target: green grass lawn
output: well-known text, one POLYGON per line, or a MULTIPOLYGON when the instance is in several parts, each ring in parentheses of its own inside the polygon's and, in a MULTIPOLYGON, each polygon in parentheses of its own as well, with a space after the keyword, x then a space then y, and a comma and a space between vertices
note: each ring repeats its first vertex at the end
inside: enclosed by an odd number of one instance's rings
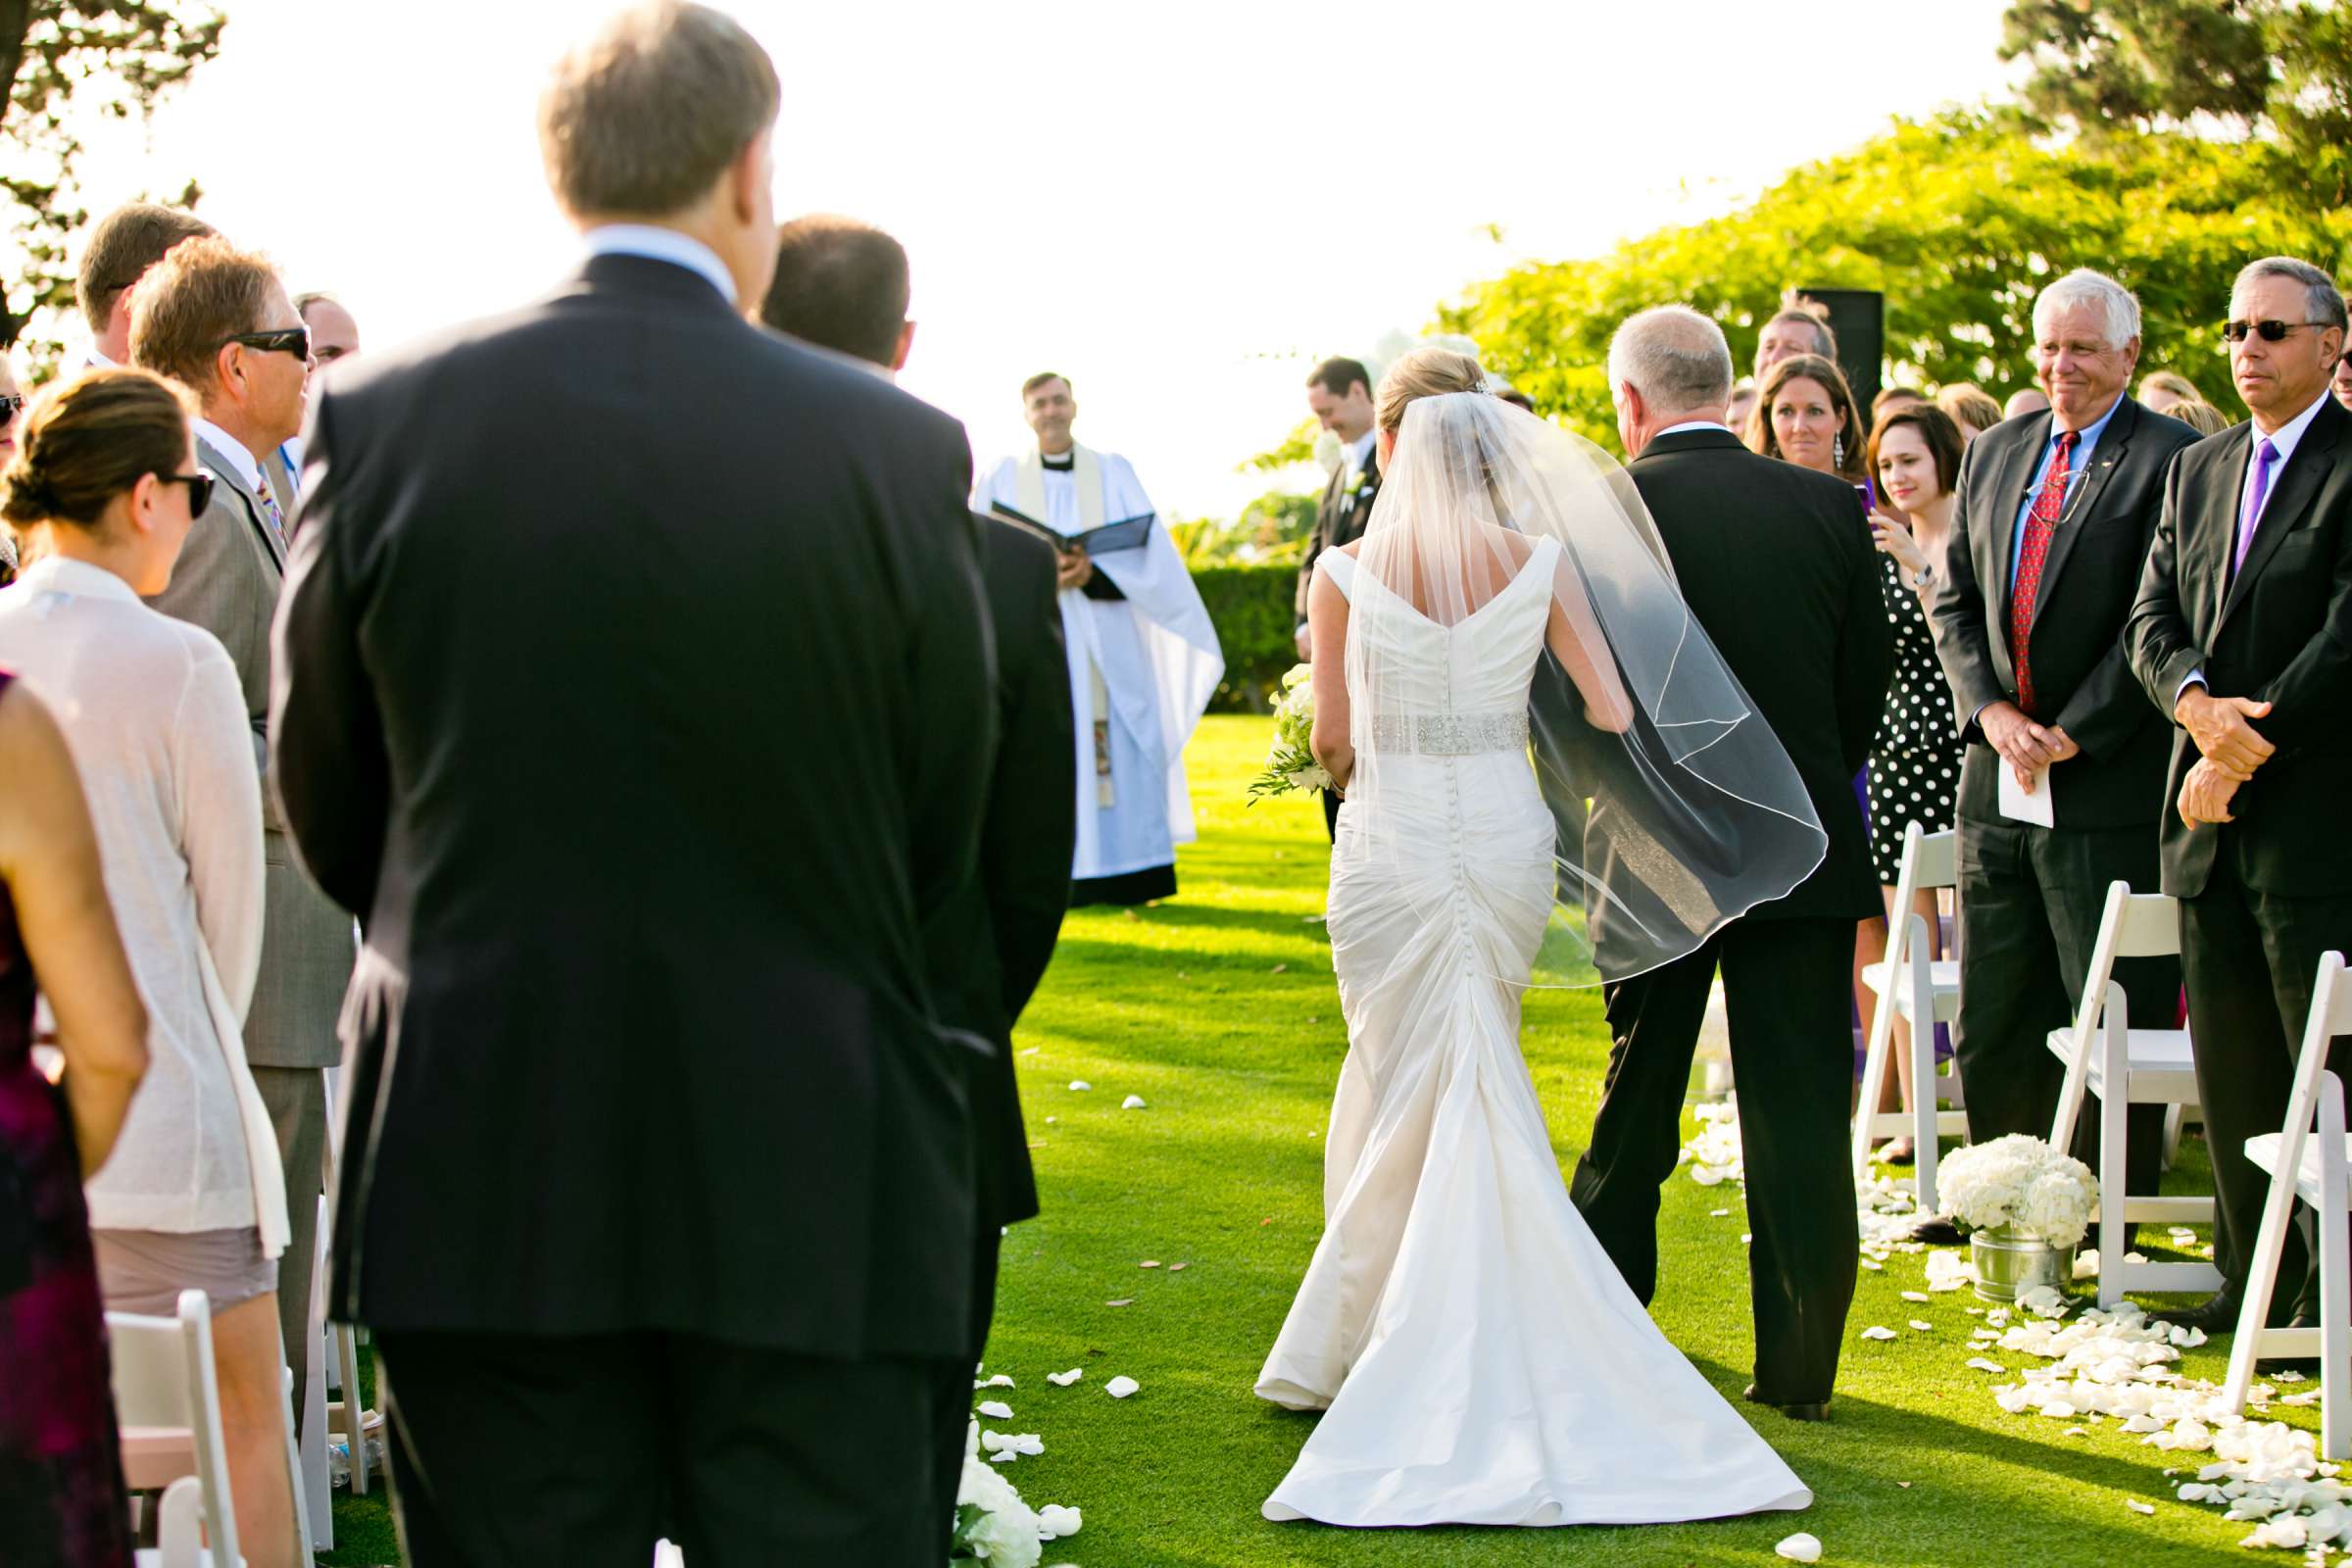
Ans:
MULTIPOLYGON (((1749 1418, 1818 1494, 1806 1514, 1644 1529, 1350 1531, 1263 1521, 1257 1508, 1291 1462, 1315 1418, 1278 1410, 1250 1392, 1320 1230, 1321 1132, 1346 1041, 1321 924, 1328 852, 1317 806, 1298 798, 1246 807, 1242 788, 1264 755, 1264 720, 1210 717, 1189 752, 1202 837, 1182 853, 1179 897, 1153 909, 1072 913, 1053 970, 1019 1030, 1020 1073, 1046 1213, 1006 1237, 999 1311, 986 1368, 1015 1378, 1004 1430, 1041 1433, 1047 1451, 1007 1467, 1028 1501, 1081 1506, 1083 1533, 1047 1547, 1045 1561, 1093 1568, 1286 1568, 1295 1564, 1770 1564, 1776 1542, 1801 1529, 1824 1541, 1824 1563, 2050 1568, 2297 1560, 2237 1551, 2247 1527, 2174 1500, 2163 1471, 2200 1456, 2166 1456, 2106 1425, 2067 1439, 2066 1422, 2000 1411, 1982 1373, 1967 1370, 1970 1297, 1940 1294, 1925 1308, 1898 1297, 1923 1283, 1917 1255, 1861 1275, 1832 1424, 1811 1427, 1757 1410, 1749 1418), (1102 1392, 1121 1373, 1143 1386, 1123 1402, 1102 1392), (1854 1337, 1872 1323, 1902 1332, 1888 1345, 1854 1337), (1087 1377, 1065 1390, 1045 1376, 1076 1365, 1087 1377), (1902 1328, 1914 1316, 1936 1325, 1926 1336, 1902 1328)), ((1751 1369, 1742 1220, 1734 1193, 1676 1177, 1665 1192, 1656 1321, 1715 1386, 1736 1402, 1751 1369)), ((1595 994, 1538 991, 1528 997, 1525 1047, 1564 1169, 1589 1133, 1607 1050, 1595 994)), ((395 1561, 378 1499, 340 1502, 338 1565, 395 1561)), ((2212 1347, 2189 1354, 2184 1375, 2220 1379, 2227 1355, 2212 1347)))

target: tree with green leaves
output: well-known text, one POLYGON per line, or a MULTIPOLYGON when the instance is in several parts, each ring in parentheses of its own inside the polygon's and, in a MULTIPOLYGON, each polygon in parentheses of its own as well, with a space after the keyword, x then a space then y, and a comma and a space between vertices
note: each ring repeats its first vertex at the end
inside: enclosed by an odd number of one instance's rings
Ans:
MULTIPOLYGON (((0 0, 0 80, 8 88, 0 112, 0 219, 17 254, 14 277, 0 278, 0 349, 16 343, 37 312, 70 308, 74 288, 68 243, 90 216, 80 206, 74 169, 82 149, 81 129, 92 116, 144 121, 163 97, 218 53, 224 19, 217 8, 200 0, 0 0)), ((200 193, 192 179, 174 200, 192 207, 200 193)))
POLYGON ((2326 200, 2341 206, 2352 193, 2352 14, 2340 0, 2014 0, 2004 18, 2001 59, 2027 62, 2032 72, 2020 89, 2024 111, 2038 124, 2070 130, 2096 145, 2166 129, 2213 129, 2229 137, 2273 142, 2294 157, 2298 175, 2326 200))
POLYGON ((1933 385, 1971 381, 1997 392, 2028 383, 2034 297, 2046 281, 2080 265, 2111 273, 2140 294, 2145 318, 2141 368, 2178 369, 2221 399, 2229 386, 2219 333, 2232 274, 2247 259, 2281 251, 2338 270, 2352 253, 2352 215, 2294 180, 2285 148, 2157 132, 2095 148, 2036 137, 2008 114, 1959 111, 1925 123, 1903 123, 1848 154, 1798 168, 1748 206, 1715 219, 1643 235, 1597 259, 1529 265, 1473 287, 1439 316, 1444 327, 1473 336, 1488 364, 1533 397, 1540 409, 1606 446, 1617 441, 1604 363, 1608 337, 1627 316, 1655 303, 1686 302, 1719 320, 1741 367, 1787 285, 1878 289, 1885 296, 1888 380, 1933 385))

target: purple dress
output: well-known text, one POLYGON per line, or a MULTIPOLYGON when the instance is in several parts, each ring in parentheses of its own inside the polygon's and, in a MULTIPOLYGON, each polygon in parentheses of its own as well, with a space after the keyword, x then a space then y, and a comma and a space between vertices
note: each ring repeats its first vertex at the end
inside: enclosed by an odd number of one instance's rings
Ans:
MULTIPOLYGON (((132 1553, 101 1303, 75 1148, 62 1095, 36 1070, 30 1058, 35 984, 7 889, 0 885, 0 1559, 13 1568, 129 1568, 132 1553)), ((12 677, 0 671, 0 702, 12 677)))

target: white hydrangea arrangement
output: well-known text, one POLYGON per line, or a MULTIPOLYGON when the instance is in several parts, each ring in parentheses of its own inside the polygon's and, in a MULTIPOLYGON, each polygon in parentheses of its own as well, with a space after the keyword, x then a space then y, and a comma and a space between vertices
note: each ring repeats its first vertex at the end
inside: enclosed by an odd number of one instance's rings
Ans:
POLYGON ((2097 1203, 2098 1187, 2087 1166, 2051 1149, 2044 1141, 2021 1133, 1959 1149, 1940 1162, 1936 1184, 1941 1204, 1954 1220, 1973 1229, 2011 1228, 2063 1249, 2082 1241, 2097 1203))
POLYGON ((1295 791, 1311 792, 1332 788, 1333 778, 1314 759, 1311 742, 1314 715, 1310 666, 1302 663, 1295 665, 1282 678, 1282 694, 1274 707, 1274 737, 1264 770, 1250 782, 1248 792, 1252 801, 1295 791))
MULTIPOLYGON (((1052 1505, 1033 1511, 1003 1473, 979 1456, 983 1432, 975 1419, 967 1430, 967 1446, 957 1492, 956 1519, 949 1555, 950 1562, 985 1561, 993 1568, 1038 1568, 1044 1542, 1077 1534, 1083 1521, 1079 1508, 1052 1505)), ((1015 1446, 1009 1442, 991 1444, 991 1447, 1037 1453, 1044 1450, 1033 1439, 1015 1446)))

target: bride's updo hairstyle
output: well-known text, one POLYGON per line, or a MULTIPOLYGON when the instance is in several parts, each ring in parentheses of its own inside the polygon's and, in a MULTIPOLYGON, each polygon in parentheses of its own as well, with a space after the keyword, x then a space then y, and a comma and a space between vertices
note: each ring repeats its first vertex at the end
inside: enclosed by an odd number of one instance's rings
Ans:
POLYGON ((1486 374, 1476 357, 1439 346, 1424 346, 1402 355, 1382 376, 1376 400, 1376 415, 1379 427, 1394 434, 1399 430, 1406 407, 1417 398, 1485 390, 1486 374))

